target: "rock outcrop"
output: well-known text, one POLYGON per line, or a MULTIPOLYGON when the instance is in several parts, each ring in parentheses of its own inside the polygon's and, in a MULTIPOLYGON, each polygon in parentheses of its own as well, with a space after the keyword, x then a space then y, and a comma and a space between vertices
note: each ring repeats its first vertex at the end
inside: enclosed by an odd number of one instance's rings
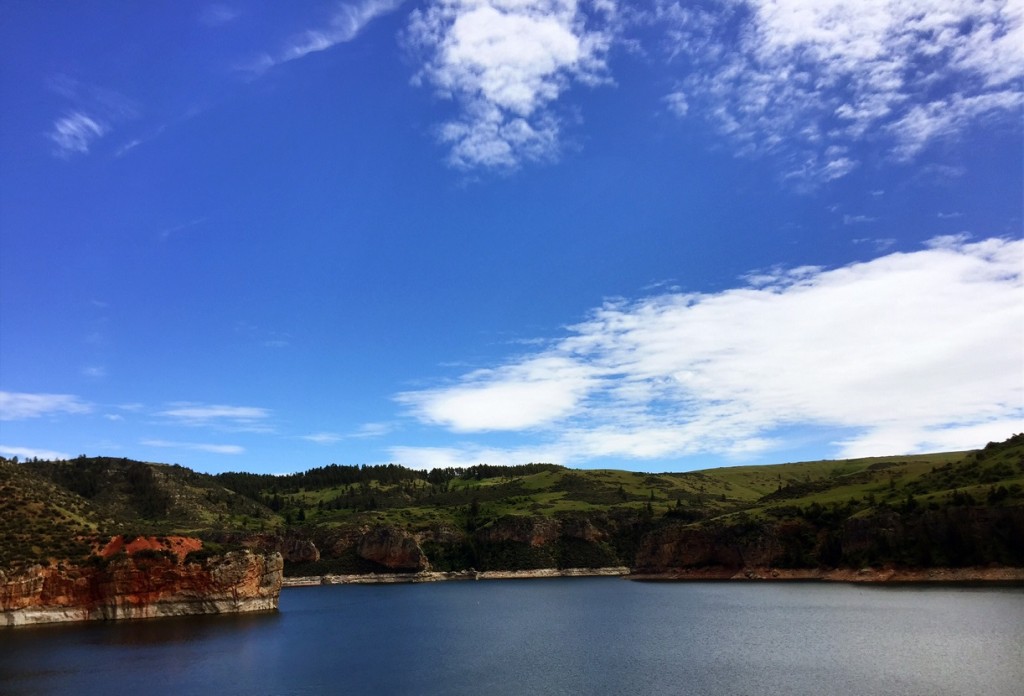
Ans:
POLYGON ((87 562, 80 564, 62 562, 33 566, 10 575, 0 571, 0 627, 53 622, 145 618, 194 614, 231 613, 276 610, 283 577, 283 559, 279 553, 266 554, 238 551, 200 559, 197 554, 186 555, 196 540, 187 540, 146 537, 128 542, 116 537, 87 562))
POLYGON ((747 570, 758 572, 762 569, 858 569, 866 567, 932 568, 995 567, 1024 568, 1024 550, 1019 541, 1024 535, 1024 508, 1018 507, 952 507, 901 513, 891 509, 830 524, 801 520, 770 521, 749 519, 731 524, 678 524, 663 526, 643 536, 634 565, 638 574, 682 574, 697 571, 730 577, 747 570))
POLYGON ((363 534, 359 540, 356 549, 359 556, 392 570, 407 571, 423 571, 429 568, 428 560, 413 535, 405 530, 392 527, 376 527, 363 534))

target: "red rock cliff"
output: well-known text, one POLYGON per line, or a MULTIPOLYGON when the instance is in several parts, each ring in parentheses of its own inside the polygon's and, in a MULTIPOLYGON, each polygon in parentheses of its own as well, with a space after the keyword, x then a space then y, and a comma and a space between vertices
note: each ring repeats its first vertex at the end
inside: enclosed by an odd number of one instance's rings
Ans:
POLYGON ((141 538, 127 544, 116 536, 91 562, 78 565, 61 562, 47 566, 37 565, 9 575, 0 570, 0 627, 52 622, 154 617, 212 613, 228 613, 276 610, 283 579, 283 561, 280 554, 257 554, 247 551, 232 552, 198 561, 186 561, 185 554, 194 549, 196 540, 141 538))

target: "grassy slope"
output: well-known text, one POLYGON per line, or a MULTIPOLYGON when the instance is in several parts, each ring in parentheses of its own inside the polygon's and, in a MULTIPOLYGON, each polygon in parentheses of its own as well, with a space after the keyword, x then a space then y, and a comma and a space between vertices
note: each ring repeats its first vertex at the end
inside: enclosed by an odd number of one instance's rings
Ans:
POLYGON ((172 466, 109 458, 93 458, 17 465, 0 459, 0 565, 72 551, 75 537, 98 533, 194 533, 228 531, 283 531, 289 526, 331 528, 383 523, 417 530, 444 524, 466 529, 471 514, 474 528, 506 515, 554 516, 563 513, 650 512, 655 521, 665 515, 700 524, 709 520, 729 521, 742 512, 742 519, 799 516, 808 506, 839 506, 852 515, 867 515, 880 506, 896 508, 912 497, 917 505, 1024 505, 1024 434, 980 451, 722 468, 688 473, 650 474, 611 470, 576 470, 557 468, 531 473, 509 469, 510 475, 458 478, 432 483, 415 471, 396 483, 367 480, 346 485, 297 487, 284 477, 260 477, 259 488, 247 490, 251 498, 225 488, 223 479, 172 466), (276 514, 265 505, 275 502, 276 514))
POLYGON ((881 504, 896 506, 913 496, 918 503, 949 504, 955 491, 983 505, 1000 485, 1008 492, 997 504, 1024 505, 1024 436, 980 451, 806 462, 761 466, 732 467, 679 474, 649 474, 612 470, 555 470, 523 476, 452 480, 441 491, 421 480, 388 486, 375 482, 315 490, 300 490, 282 493, 283 511, 303 509, 307 523, 335 526, 359 523, 383 523, 419 528, 439 523, 459 524, 474 499, 484 519, 508 515, 552 515, 568 512, 596 512, 624 508, 643 510, 649 503, 656 516, 681 507, 707 520, 741 511, 757 517, 796 507, 841 505, 853 502, 865 512, 881 504), (346 506, 335 509, 316 505, 339 499, 346 506), (351 501, 367 501, 372 496, 373 508, 351 501))
POLYGON ((213 477, 176 465, 157 464, 110 457, 82 458, 67 461, 22 463, 16 467, 32 476, 52 482, 68 493, 75 494, 89 502, 94 510, 114 521, 118 530, 186 533, 217 528, 248 529, 279 525, 281 520, 264 506, 226 488, 213 477))
POLYGON ((47 558, 51 556, 75 558, 89 554, 90 546, 79 540, 100 532, 114 523, 112 519, 85 499, 55 484, 23 466, 17 465, 0 458, 0 568, 15 567, 47 558))

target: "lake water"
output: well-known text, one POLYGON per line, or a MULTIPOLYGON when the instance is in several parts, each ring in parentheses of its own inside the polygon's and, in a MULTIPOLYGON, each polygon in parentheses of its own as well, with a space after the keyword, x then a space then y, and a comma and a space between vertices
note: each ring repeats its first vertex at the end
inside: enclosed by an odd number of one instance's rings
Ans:
POLYGON ((251 616, 200 617, 105 624, 48 626, 0 630, 0 694, 247 694, 694 694, 1021 695, 1024 691, 1024 588, 878 587, 833 584, 638 583, 613 577, 436 583, 419 585, 329 586, 283 590, 279 613, 251 616))

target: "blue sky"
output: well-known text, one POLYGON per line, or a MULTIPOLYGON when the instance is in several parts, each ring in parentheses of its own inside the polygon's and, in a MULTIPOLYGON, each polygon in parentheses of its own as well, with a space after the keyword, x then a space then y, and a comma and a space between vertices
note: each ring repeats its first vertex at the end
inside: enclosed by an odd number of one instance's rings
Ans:
POLYGON ((7 2, 0 14, 0 454, 23 457, 106 455, 182 464, 204 471, 290 472, 323 465, 395 462, 414 467, 539 462, 652 471, 971 448, 1024 430, 1023 143, 1024 3, 1015 1, 733 0, 634 3, 510 0, 371 2, 237 3, 7 2))

